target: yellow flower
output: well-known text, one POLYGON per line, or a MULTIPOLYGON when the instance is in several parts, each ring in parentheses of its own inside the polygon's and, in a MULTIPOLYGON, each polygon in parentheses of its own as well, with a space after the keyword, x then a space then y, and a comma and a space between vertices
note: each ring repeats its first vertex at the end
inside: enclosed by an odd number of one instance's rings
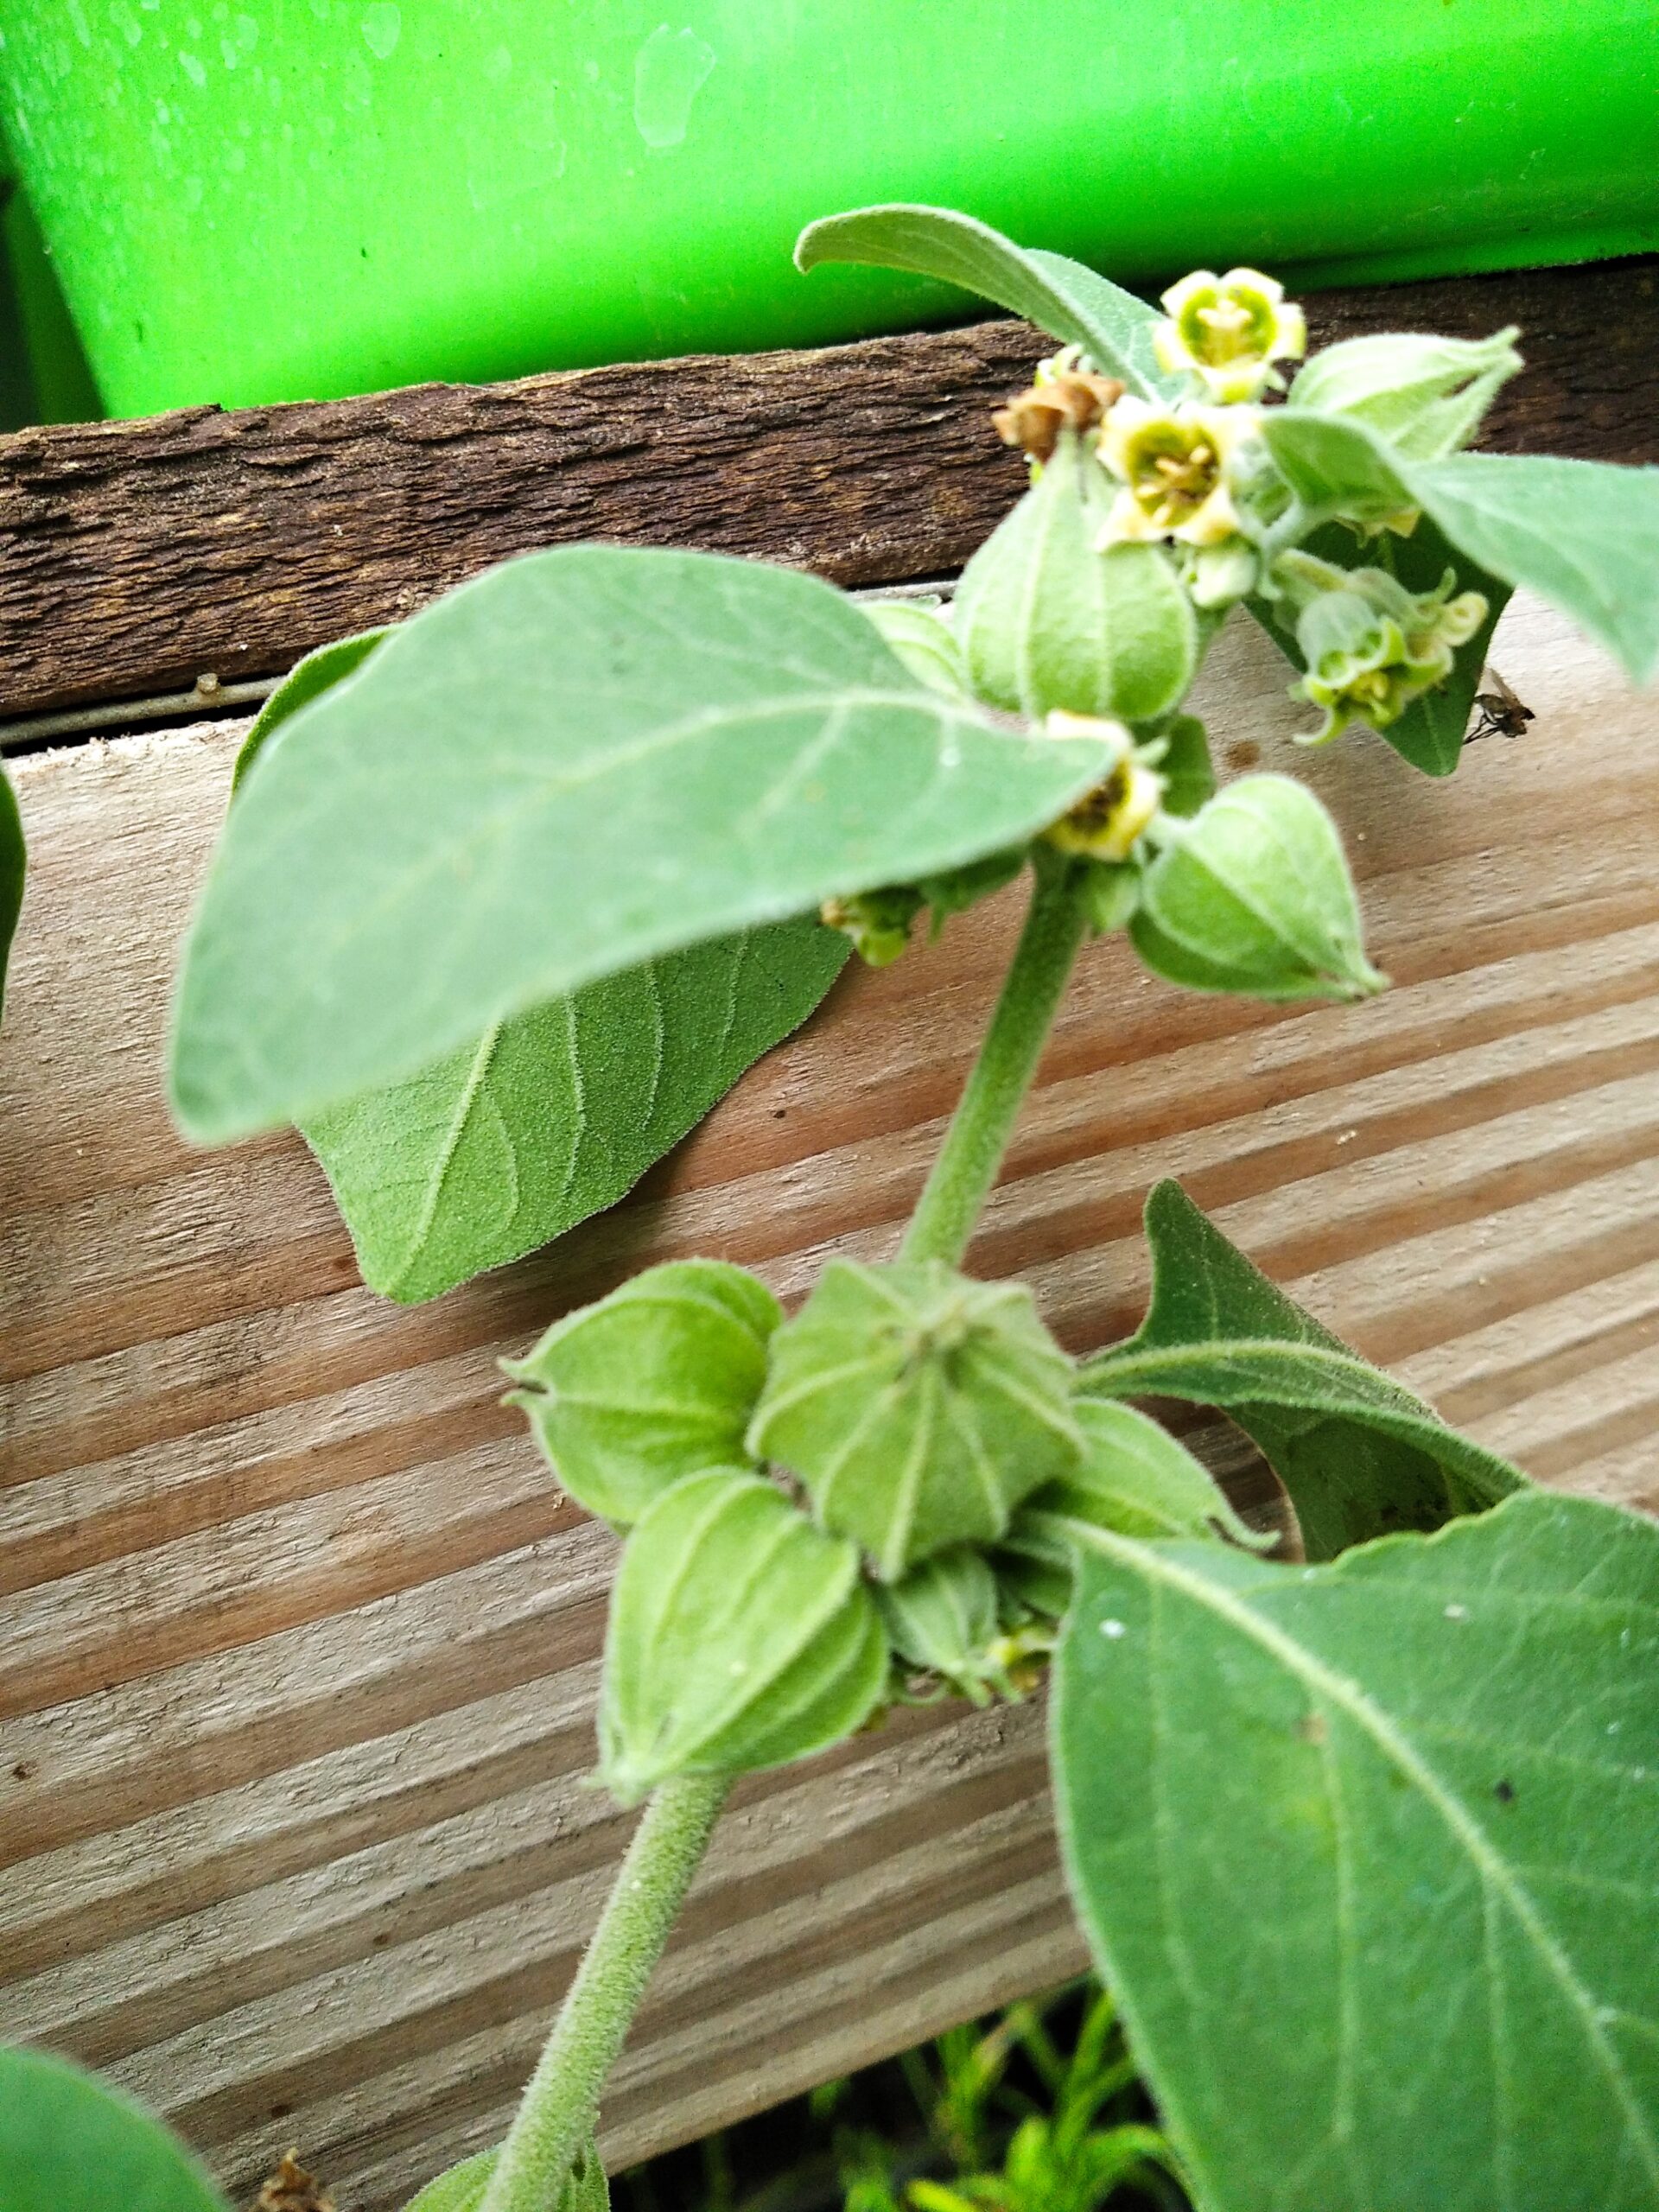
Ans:
POLYGON ((1210 270, 1195 271, 1163 294, 1161 302, 1168 317, 1154 330, 1154 347, 1159 364, 1170 372, 1189 371, 1199 377, 1212 398, 1224 403, 1252 400, 1268 388, 1282 388, 1282 380, 1270 365, 1279 359, 1303 357, 1307 340, 1303 309, 1285 301, 1281 284, 1251 268, 1236 268, 1218 277, 1210 270))
POLYGON ((1136 842, 1158 813, 1166 781, 1140 760, 1124 726, 1056 709, 1046 717, 1045 734, 1058 738, 1108 733, 1122 740, 1122 752, 1106 778, 1045 833, 1046 842, 1063 852, 1115 862, 1127 861, 1136 842))
POLYGON ((1161 407, 1130 395, 1119 399, 1104 419, 1097 448, 1100 460, 1124 486, 1109 517, 1101 544, 1130 539, 1172 538, 1198 546, 1216 544, 1235 535, 1240 524, 1226 478, 1229 458, 1257 429, 1255 410, 1242 407, 1217 408, 1192 403, 1161 407))

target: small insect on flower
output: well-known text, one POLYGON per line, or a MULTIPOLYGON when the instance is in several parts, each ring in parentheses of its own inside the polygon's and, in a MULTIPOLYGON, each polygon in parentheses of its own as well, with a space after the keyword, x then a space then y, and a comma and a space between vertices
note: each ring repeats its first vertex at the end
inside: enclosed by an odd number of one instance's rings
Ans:
POLYGON ((1164 538, 1198 546, 1217 544, 1236 535, 1240 524, 1227 477, 1230 457, 1255 432, 1257 418, 1254 409, 1209 407, 1192 403, 1161 407, 1129 394, 1116 401, 1103 423, 1097 448, 1101 461, 1123 486, 1112 509, 1100 543, 1164 538))
POLYGON ((1038 467, 1051 459, 1064 429, 1084 433, 1095 429, 1125 389, 1120 380, 1101 376, 1081 367, 1082 350, 1073 346, 1039 365, 1033 385, 992 414, 993 423, 1006 445, 1020 448, 1038 467))
POLYGON ((1306 349, 1306 321, 1300 307, 1285 302, 1282 284, 1255 270, 1237 267, 1219 277, 1209 270, 1194 271, 1161 296, 1166 318, 1154 331, 1154 350, 1160 365, 1171 372, 1187 371, 1197 376, 1211 398, 1224 404, 1253 400, 1268 389, 1283 389, 1283 380, 1271 365, 1278 359, 1300 359, 1306 349))

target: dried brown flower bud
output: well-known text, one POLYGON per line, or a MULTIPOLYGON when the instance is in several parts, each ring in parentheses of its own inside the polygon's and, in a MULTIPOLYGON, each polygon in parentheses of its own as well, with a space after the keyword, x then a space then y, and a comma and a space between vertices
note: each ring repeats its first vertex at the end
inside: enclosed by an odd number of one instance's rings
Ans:
POLYGON ((251 2212, 334 2212, 334 2198, 322 2190, 315 2177, 299 2164, 295 2151, 285 2152, 276 2172, 264 2183, 251 2212))
POLYGON ((1095 428, 1125 390, 1121 381, 1075 368, 1063 368, 1035 384, 993 414, 993 423, 1004 443, 1022 448, 1032 460, 1045 463, 1052 457, 1063 429, 1081 432, 1095 428))

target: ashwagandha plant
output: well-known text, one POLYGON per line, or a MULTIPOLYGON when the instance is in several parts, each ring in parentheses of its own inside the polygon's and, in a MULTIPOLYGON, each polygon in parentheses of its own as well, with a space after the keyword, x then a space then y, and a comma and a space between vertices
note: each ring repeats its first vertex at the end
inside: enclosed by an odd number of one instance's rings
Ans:
POLYGON ((505 2142, 423 2191, 421 2211, 569 2212, 603 2197, 593 2136, 601 2088, 735 1777, 818 1752, 911 1698, 1027 1694, 1052 1662, 1052 1764, 1066 1866, 1079 1914, 1200 2208, 1217 2212, 1659 2207, 1659 1527, 1599 1503, 1548 1496, 1357 1357, 1273 1286, 1169 1183, 1147 1205, 1154 1293, 1136 1335, 1077 1363, 1060 1351, 1024 1287, 971 1281, 959 1269, 1081 943, 1110 929, 1174 983, 1286 1001, 1376 991, 1337 829, 1298 780, 1251 774, 1217 791, 1187 690, 1226 610, 1243 602, 1287 650, 1323 741, 1362 721, 1429 773, 1454 768, 1495 619, 1514 585, 1550 599, 1642 678, 1659 658, 1659 473, 1463 450, 1517 357, 1512 340, 1362 339, 1320 353, 1268 404, 1306 344, 1300 313, 1253 270, 1189 277, 1155 311, 1083 268, 937 210, 892 207, 813 226, 799 260, 866 259, 963 284, 1048 329, 1062 348, 997 420, 1032 460, 1032 487, 966 569, 954 608, 855 603, 810 576, 696 554, 572 547, 506 563, 384 637, 350 640, 304 664, 257 725, 183 966, 171 1063, 175 1115, 203 1142, 298 1122, 329 1171, 372 1284, 414 1299, 523 1250, 613 1198, 823 993, 849 940, 876 963, 1023 872, 1030 908, 978 1060, 893 1262, 832 1261, 792 1317, 742 1268, 709 1259, 659 1267, 556 1325, 511 1370, 514 1395, 560 1483, 622 1535, 599 1713, 601 1778, 643 1813, 614 1890, 505 2142), (1278 1470, 1300 1524, 1306 1563, 1267 1558, 1198 1462, 1133 1402, 1153 1395, 1224 1408, 1278 1470))

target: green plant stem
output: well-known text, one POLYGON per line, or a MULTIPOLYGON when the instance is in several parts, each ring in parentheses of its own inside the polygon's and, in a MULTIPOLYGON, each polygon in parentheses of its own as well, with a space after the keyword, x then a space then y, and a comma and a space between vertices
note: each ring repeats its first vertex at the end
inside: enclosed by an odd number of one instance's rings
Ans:
POLYGON ((594 2126, 603 2083, 623 2046, 626 2033, 709 1840, 731 1784, 731 1777, 688 1774, 665 1781, 650 1799, 592 1939, 526 2089, 478 2212, 556 2212, 565 2180, 594 2126))
MULTIPOLYGON (((565 2181, 594 2124, 600 2094, 715 1825, 732 1778, 689 1774, 664 1783, 649 1803, 492 2174, 478 2212, 556 2212, 565 2181)), ((1085 868, 1059 855, 1039 850, 1034 889, 1022 933, 976 1062, 906 1233, 902 1257, 958 1262, 996 1177, 1086 929, 1085 868)))
POLYGON ((904 1237, 899 1256, 906 1261, 938 1260, 958 1265, 997 1176, 1086 929, 1085 867, 1038 849, 1035 888, 1020 941, 972 1072, 904 1237))

